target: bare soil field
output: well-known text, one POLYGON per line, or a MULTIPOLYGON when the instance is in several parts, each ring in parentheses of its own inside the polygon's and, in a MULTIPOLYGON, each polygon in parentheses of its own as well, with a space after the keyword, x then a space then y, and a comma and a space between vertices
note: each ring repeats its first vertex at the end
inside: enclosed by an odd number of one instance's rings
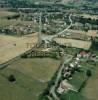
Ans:
POLYGON ((85 41, 72 39, 60 38, 56 38, 53 40, 62 45, 65 45, 71 47, 82 48, 88 50, 90 48, 91 44, 91 42, 89 41, 85 41))
POLYGON ((37 35, 36 34, 32 34, 28 36, 19 37, 15 37, 4 35, 0 35, 0 64, 5 62, 21 54, 30 49, 30 47, 27 48, 27 43, 31 43, 32 44, 32 48, 37 42, 37 35))

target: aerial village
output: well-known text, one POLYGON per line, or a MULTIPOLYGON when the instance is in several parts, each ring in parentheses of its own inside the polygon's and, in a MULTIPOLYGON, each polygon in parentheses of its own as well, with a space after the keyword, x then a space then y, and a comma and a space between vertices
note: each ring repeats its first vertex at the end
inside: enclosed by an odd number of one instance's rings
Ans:
MULTIPOLYGON (((93 8, 88 10, 82 6, 77 9, 73 7, 59 5, 59 4, 51 6, 52 3, 38 6, 40 4, 36 2, 34 5, 34 8, 16 8, 5 9, 3 8, 11 6, 5 3, 6 2, 1 2, 0 5, 0 62, 0 77, 3 81, 5 86, 9 84, 8 89, 9 93, 13 94, 13 98, 15 97, 14 93, 16 92, 17 95, 19 95, 19 98, 14 100, 88 100, 90 99, 85 99, 85 92, 83 92, 88 84, 93 84, 91 79, 98 68, 98 19, 97 10, 94 11, 93 8), (16 90, 13 93, 10 89, 11 87, 16 90), (21 93, 19 92, 21 87, 21 93), (20 97, 23 95, 25 97, 20 97), (28 93, 28 95, 25 94, 28 93), (29 99, 34 98, 35 99, 29 99)), ((0 100, 3 98, 1 95, 0 100)), ((88 98, 90 94, 88 94, 88 98)), ((15 99, 10 99, 13 100, 15 99)), ((92 100, 96 99, 91 99, 92 100)))

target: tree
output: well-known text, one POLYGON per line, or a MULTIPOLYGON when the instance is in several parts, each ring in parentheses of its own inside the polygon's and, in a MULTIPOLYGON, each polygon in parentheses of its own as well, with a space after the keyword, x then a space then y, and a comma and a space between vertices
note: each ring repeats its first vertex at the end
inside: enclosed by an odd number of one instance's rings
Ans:
POLYGON ((15 82, 16 80, 14 76, 15 75, 10 75, 8 78, 9 81, 11 82, 15 82))
POLYGON ((86 74, 88 78, 92 76, 92 74, 91 70, 87 70, 86 74))

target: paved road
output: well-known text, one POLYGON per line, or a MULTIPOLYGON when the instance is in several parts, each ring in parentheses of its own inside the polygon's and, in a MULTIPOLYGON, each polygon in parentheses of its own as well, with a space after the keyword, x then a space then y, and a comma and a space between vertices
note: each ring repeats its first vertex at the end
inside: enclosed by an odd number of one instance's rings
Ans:
POLYGON ((64 64, 68 63, 72 58, 72 56, 68 56, 64 55, 63 60, 63 62, 60 68, 58 74, 57 72, 57 77, 54 85, 51 87, 50 92, 53 96, 55 99, 56 100, 60 100, 56 94, 55 91, 56 86, 57 86, 60 79, 62 75, 62 71, 64 67, 64 64))

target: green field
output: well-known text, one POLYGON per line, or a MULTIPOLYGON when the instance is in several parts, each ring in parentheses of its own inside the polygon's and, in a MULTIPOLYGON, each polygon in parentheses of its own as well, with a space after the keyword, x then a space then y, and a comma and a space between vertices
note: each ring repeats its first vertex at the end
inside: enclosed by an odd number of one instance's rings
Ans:
POLYGON ((81 68, 81 72, 75 72, 73 75, 72 79, 70 80, 69 81, 70 84, 74 86, 77 90, 79 90, 81 86, 82 86, 84 81, 87 80, 84 86, 84 88, 83 86, 80 92, 76 92, 70 91, 67 93, 62 94, 61 96, 61 100, 66 100, 64 99, 69 100, 97 100, 98 96, 98 62, 96 62, 96 64, 93 62, 89 62, 83 61, 85 62, 81 62, 80 65, 82 66, 81 68), (92 74, 92 76, 87 79, 86 71, 89 70, 87 69, 91 70, 92 74))
POLYGON ((67 92, 69 93, 65 93, 61 95, 61 100, 87 100, 79 93, 74 92, 72 91, 67 92))
POLYGON ((10 65, 7 68, 0 70, 0 100, 38 100, 39 96, 44 90, 47 86, 47 82, 51 79, 58 68, 60 63, 60 61, 48 58, 36 58, 32 59, 21 59, 10 65), (10 75, 13 74, 15 76, 16 80, 15 84, 8 81, 8 76, 10 75))
MULTIPOLYGON (((92 77, 88 78, 90 79, 88 80, 86 85, 85 88, 82 89, 82 93, 80 93, 88 99, 86 100, 98 100, 97 97, 98 99, 98 63, 97 61, 96 66, 90 64, 89 66, 92 70, 92 77)), ((87 62, 86 64, 85 62, 84 65, 88 66, 87 62)))

